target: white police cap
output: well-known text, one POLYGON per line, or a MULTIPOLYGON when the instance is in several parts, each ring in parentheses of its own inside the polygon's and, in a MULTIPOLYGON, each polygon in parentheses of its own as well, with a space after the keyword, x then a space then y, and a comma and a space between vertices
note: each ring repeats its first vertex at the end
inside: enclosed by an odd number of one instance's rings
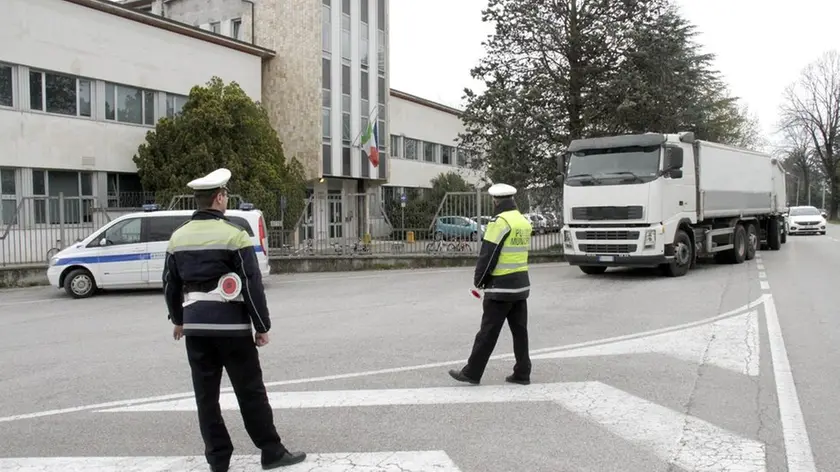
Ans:
POLYGON ((510 185, 502 183, 498 183, 491 186, 488 190, 489 194, 494 197, 506 197, 515 195, 517 191, 516 188, 510 185))
POLYGON ((231 172, 225 168, 220 168, 203 177, 194 180, 188 183, 187 186, 195 190, 211 190, 221 188, 227 184, 231 177, 231 172))

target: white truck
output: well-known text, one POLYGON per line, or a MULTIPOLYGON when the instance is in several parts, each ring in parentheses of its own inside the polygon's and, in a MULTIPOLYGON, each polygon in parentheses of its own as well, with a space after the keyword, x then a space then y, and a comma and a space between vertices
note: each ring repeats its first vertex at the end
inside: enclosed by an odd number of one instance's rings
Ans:
POLYGON ((778 160, 767 154, 695 139, 693 132, 683 132, 678 134, 649 133, 573 140, 567 150, 568 172, 564 179, 564 224, 562 235, 566 261, 588 274, 603 274, 608 267, 659 267, 668 276, 683 276, 695 265, 698 258, 713 257, 717 262, 738 263, 752 259, 762 244, 777 251, 785 241, 784 216, 787 210, 785 172, 778 160))

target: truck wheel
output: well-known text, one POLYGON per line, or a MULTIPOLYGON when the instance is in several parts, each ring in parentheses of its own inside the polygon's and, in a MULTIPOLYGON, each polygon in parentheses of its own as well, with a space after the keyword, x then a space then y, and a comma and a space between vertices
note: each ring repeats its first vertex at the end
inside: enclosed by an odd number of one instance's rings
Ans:
POLYGON ((779 250, 781 246, 781 227, 779 219, 773 218, 768 221, 767 236, 767 245, 770 250, 779 250))
POLYGON ((759 238, 757 226, 751 223, 746 225, 747 243, 745 260, 750 260, 754 259, 759 247, 759 238))
POLYGON ((669 264, 664 265, 664 274, 670 277, 677 277, 684 276, 689 270, 694 256, 691 241, 687 233, 680 228, 675 235, 674 246, 674 261, 669 264))
POLYGON ((788 233, 787 231, 782 230, 781 233, 780 238, 780 242, 781 244, 785 244, 787 239, 788 233))
POLYGON ((579 266, 579 269, 584 273, 590 275, 597 275, 602 274, 606 271, 607 267, 601 266, 579 266))
POLYGON ((737 224, 733 234, 733 243, 734 247, 729 251, 729 259, 731 263, 736 264, 743 263, 746 258, 748 243, 747 232, 742 224, 737 224))

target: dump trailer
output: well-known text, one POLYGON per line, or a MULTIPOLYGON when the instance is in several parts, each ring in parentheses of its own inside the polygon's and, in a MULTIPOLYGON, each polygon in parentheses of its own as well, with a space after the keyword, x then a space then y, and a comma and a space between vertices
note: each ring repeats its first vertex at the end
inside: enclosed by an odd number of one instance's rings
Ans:
POLYGON ((718 262, 738 264, 754 258, 761 246, 778 251, 786 239, 784 216, 787 210, 785 172, 779 161, 768 154, 696 139, 692 132, 674 134, 651 133, 572 140, 564 158, 569 164, 564 180, 564 223, 562 234, 566 261, 588 274, 602 274, 610 267, 660 267, 668 276, 683 276, 702 258, 712 258, 718 262))

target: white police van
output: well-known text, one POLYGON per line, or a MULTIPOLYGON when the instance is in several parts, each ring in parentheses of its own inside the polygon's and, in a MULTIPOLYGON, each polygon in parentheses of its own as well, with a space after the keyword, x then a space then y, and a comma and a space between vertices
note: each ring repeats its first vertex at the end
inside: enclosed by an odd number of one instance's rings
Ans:
MULTIPOLYGON (((173 231, 191 218, 194 210, 176 210, 158 211, 158 205, 143 205, 143 211, 120 216, 102 227, 86 238, 64 249, 51 258, 46 275, 51 285, 64 290, 74 298, 90 297, 99 289, 162 288, 162 274, 168 242, 173 231)), ((233 223, 243 228, 253 240, 262 277, 269 275, 267 230, 262 212, 254 209, 253 204, 243 203, 238 210, 227 210, 224 215, 233 223)))

